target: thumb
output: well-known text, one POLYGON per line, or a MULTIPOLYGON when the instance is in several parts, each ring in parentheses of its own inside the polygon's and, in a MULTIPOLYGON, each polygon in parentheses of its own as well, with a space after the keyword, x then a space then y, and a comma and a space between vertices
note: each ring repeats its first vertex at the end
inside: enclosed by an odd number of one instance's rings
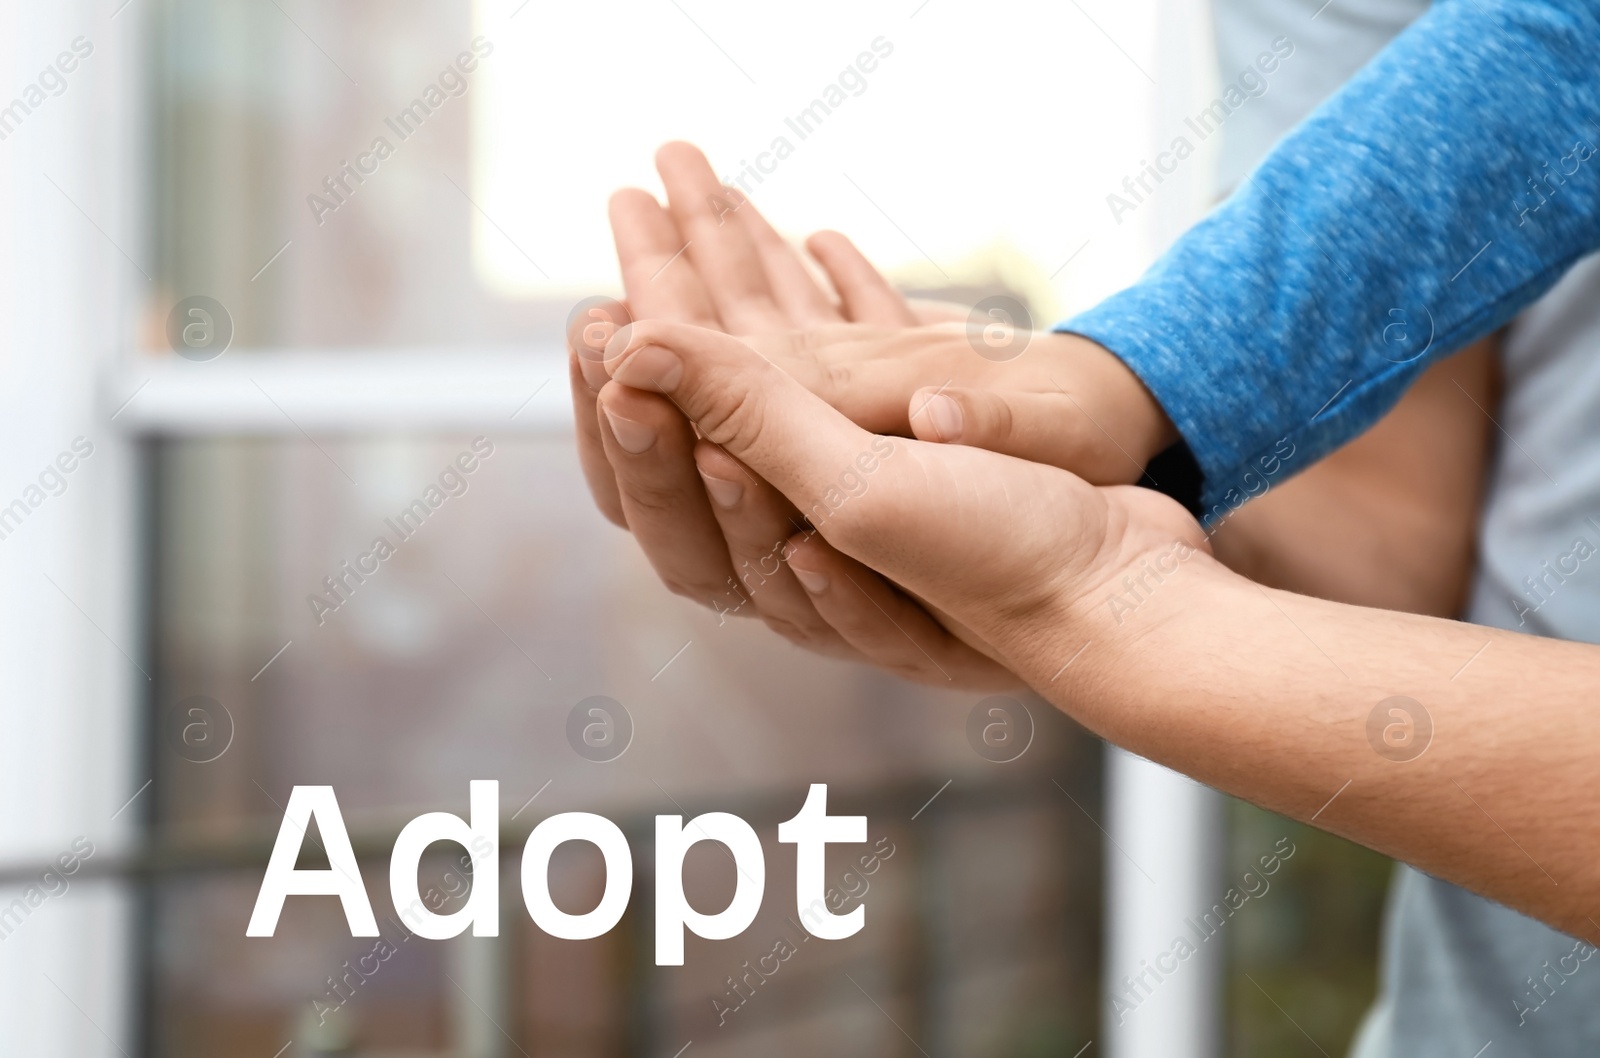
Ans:
POLYGON ((605 368, 615 383, 668 396, 709 442, 716 443, 778 489, 803 512, 848 476, 860 457, 882 439, 862 429, 741 340, 714 330, 663 320, 645 320, 619 330, 606 349, 605 368))
POLYGON ((1069 470, 1094 483, 1118 483, 1138 479, 1145 469, 1068 394, 975 389, 924 387, 912 395, 908 417, 913 435, 921 440, 980 448, 1069 470))

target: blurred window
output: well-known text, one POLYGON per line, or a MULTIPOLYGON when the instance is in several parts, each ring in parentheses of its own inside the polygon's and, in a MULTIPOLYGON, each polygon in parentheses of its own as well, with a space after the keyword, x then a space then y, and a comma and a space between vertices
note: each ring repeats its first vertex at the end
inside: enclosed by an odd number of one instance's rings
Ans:
MULTIPOLYGON (((1049 706, 1027 697, 1036 730, 1020 759, 996 764, 969 743, 968 718, 983 696, 921 688, 790 648, 753 622, 718 618, 664 592, 631 542, 592 509, 562 424, 548 407, 465 431, 327 428, 369 395, 330 379, 316 426, 284 397, 278 427, 152 440, 154 682, 150 737, 158 775, 148 823, 155 879, 145 888, 145 1041, 153 1054, 264 1053, 394 1055, 672 1054, 692 1038, 695 1053, 880 1054, 915 1046, 966 1054, 1073 1053, 1098 1033, 1102 818, 1099 745, 1049 706), (655 813, 744 814, 766 842, 770 883, 761 917, 735 940, 691 943, 683 970, 652 966, 648 843, 655 813), (464 811, 471 778, 501 780, 503 936, 493 941, 411 940, 388 906, 385 864, 397 828, 423 810, 464 811), (515 876, 523 835, 546 814, 602 811, 630 832, 641 872, 627 918, 601 941, 555 942, 527 922, 515 876), (265 857, 292 785, 333 784, 350 826, 389 950, 349 936, 334 901, 292 900, 272 941, 242 937, 265 857), (848 848, 829 853, 830 885, 861 892, 871 925, 849 941, 808 944, 784 903, 794 855, 774 835, 814 781, 829 782, 831 812, 866 814, 882 864, 865 877, 848 848), (634 730, 625 754, 605 761, 568 739, 569 714, 592 695, 620 702, 634 730), (170 718, 196 708, 228 741, 188 738, 170 718), (418 525, 403 516, 431 485, 446 496, 418 525), (749 973, 781 942, 797 949, 771 976, 749 973), (444 478, 480 436, 475 471, 444 478), (375 538, 395 549, 370 571, 375 538)), ((498 349, 552 351, 575 299, 617 289, 604 201, 618 185, 657 187, 649 157, 669 137, 692 139, 785 230, 845 229, 903 285, 929 291, 1017 291, 1045 318, 1097 297, 1141 252, 1112 238, 1085 249, 1144 134, 1147 80, 1073 5, 1000 4, 979 18, 942 0, 893 12, 844 3, 779 8, 721 3, 226 3, 162 0, 152 22, 159 272, 143 344, 164 356, 166 311, 184 296, 215 297, 234 322, 226 371, 295 354, 420 352, 446 377, 453 358, 498 349), (1072 139, 1056 134, 1060 99, 1098 100, 1071 110, 1072 139)), ((595 850, 563 846, 551 870, 561 906, 590 907, 600 892, 595 850)), ((691 900, 715 908, 732 892, 732 866, 705 844, 688 858, 691 900)), ((442 845, 422 865, 421 887, 457 901, 470 881, 442 845)), ((1148 10, 1105 8, 1099 23, 1134 46, 1150 33, 1148 10)))

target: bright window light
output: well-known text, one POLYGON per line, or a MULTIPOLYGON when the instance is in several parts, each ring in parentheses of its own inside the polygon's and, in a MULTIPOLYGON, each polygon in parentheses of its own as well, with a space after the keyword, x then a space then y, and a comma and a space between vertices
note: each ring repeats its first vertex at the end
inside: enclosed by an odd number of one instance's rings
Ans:
POLYGON ((510 5, 503 0, 479 0, 478 29, 495 44, 474 85, 474 258, 480 276, 495 292, 511 297, 569 297, 614 289, 618 283, 604 211, 610 191, 631 184, 660 191, 650 160, 655 146, 676 137, 700 144, 727 183, 744 179, 755 202, 779 229, 796 236, 825 226, 843 230, 898 281, 927 288, 1003 280, 1053 313, 1092 301, 1127 279, 1146 255, 1138 216, 1115 223, 1105 200, 1149 153, 1154 96, 1155 4, 1092 1, 1046 5, 1000 0, 975 7, 946 0, 906 0, 895 7, 841 0, 778 7, 719 0, 510 5))

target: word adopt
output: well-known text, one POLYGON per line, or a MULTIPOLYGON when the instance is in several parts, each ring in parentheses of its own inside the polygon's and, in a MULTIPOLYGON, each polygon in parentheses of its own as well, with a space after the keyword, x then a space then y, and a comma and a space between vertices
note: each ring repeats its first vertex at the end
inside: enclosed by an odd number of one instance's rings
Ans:
MULTIPOLYGON (((740 935, 754 920, 765 894, 765 860, 759 836, 745 820, 731 813, 711 812, 685 822, 680 814, 655 817, 655 961, 658 966, 683 966, 685 929, 704 939, 721 940, 740 935), (726 846, 737 868, 736 888, 728 907, 707 915, 692 908, 683 890, 683 862, 691 846, 707 840, 726 846)), ((499 782, 475 779, 469 783, 469 820, 446 812, 424 813, 402 827, 391 853, 389 879, 392 904, 413 913, 406 923, 419 938, 442 940, 461 935, 470 926, 474 937, 499 936, 499 782), (453 842, 468 851, 474 872, 470 892, 462 908, 445 915, 423 907, 416 875, 423 852, 435 842, 453 842)), ((619 922, 630 900, 634 874, 631 849, 622 830, 611 820, 593 813, 565 812, 544 819, 532 830, 524 846, 519 876, 524 904, 536 926, 558 939, 581 940, 602 936, 619 922), (586 841, 598 847, 604 860, 604 891, 595 909, 571 915, 555 906, 548 887, 548 866, 555 848, 568 841, 586 841)), ((381 936, 332 786, 294 786, 246 932, 247 937, 273 937, 287 896, 338 896, 352 937, 381 936), (315 820, 330 864, 328 869, 296 869, 306 832, 315 820)), ((867 817, 826 815, 827 784, 813 784, 797 815, 778 826, 778 841, 796 845, 796 909, 811 936, 833 940, 851 937, 864 927, 864 906, 842 915, 813 907, 825 898, 825 845, 867 842, 867 817)))

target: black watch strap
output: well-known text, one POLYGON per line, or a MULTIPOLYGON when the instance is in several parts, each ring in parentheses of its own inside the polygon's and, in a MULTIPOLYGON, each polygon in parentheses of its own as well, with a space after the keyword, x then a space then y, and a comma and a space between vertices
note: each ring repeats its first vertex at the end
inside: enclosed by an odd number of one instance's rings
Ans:
POLYGON ((1181 439, 1154 457, 1149 463, 1139 484, 1165 494, 1178 502, 1195 517, 1200 517, 1200 500, 1203 481, 1203 474, 1187 443, 1181 439))

